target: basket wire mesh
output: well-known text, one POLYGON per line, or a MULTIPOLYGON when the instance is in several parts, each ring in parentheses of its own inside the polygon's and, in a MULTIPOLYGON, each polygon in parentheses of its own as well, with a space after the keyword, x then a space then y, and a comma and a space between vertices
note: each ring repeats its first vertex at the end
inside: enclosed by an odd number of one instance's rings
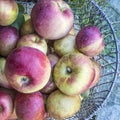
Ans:
MULTIPOLYGON (((73 116, 74 117, 69 118, 69 120, 83 120, 92 118, 92 117, 97 111, 104 103, 107 99, 111 92, 116 80, 118 71, 118 58, 119 58, 118 54, 118 50, 117 39, 114 30, 110 21, 102 10, 97 4, 95 1, 91 0, 82 0, 85 2, 81 2, 81 0, 76 0, 74 1, 70 0, 66 0, 66 1, 71 7, 74 13, 75 22, 74 25, 75 30, 79 31, 82 28, 87 25, 97 25, 103 35, 105 44, 105 48, 103 52, 99 55, 93 58, 101 64, 102 71, 100 80, 96 86, 91 89, 90 88, 90 93, 88 98, 83 100, 82 103, 81 108, 78 113, 73 116)), ((26 13, 30 14, 32 8, 37 0, 17 0, 17 2, 22 3, 25 8, 26 13)))

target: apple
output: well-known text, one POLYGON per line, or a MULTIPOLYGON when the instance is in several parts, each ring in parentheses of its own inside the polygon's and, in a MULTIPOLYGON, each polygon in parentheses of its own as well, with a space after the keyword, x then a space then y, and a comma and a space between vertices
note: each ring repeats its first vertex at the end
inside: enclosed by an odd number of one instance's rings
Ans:
POLYGON ((31 17, 29 14, 25 13, 23 13, 23 14, 25 21, 29 20, 31 17))
POLYGON ((50 62, 51 66, 51 75, 48 82, 43 89, 40 90, 42 93, 49 94, 58 88, 56 86, 53 79, 53 74, 52 76, 54 67, 55 66, 59 59, 59 57, 55 54, 48 54, 48 58, 50 62))
POLYGON ((45 39, 42 38, 38 35, 34 33, 35 34, 28 34, 23 36, 18 40, 17 44, 17 48, 23 47, 24 46, 28 46, 34 48, 35 48, 41 51, 45 54, 47 53, 47 44, 45 40, 45 39))
POLYGON ((15 0, 0 0, 0 25, 5 26, 7 26, 13 23, 16 19, 18 15, 18 6, 15 0))
POLYGON ((99 63, 93 59, 91 59, 92 62, 94 66, 95 74, 93 81, 89 87, 90 88, 94 87, 99 81, 100 79, 101 72, 101 68, 100 63, 99 63))
POLYGON ((25 21, 25 24, 24 22, 21 28, 20 32, 22 36, 27 34, 31 34, 34 33, 34 29, 32 24, 31 19, 27 19, 29 20, 25 21))
POLYGON ((0 91, 0 120, 8 120, 9 116, 12 114, 13 110, 13 102, 11 96, 5 92, 1 90, 0 91))
POLYGON ((19 34, 18 30, 14 27, 10 26, 0 26, 0 54, 1 56, 5 56, 6 57, 16 46, 17 41, 19 38, 19 34))
POLYGON ((80 52, 76 49, 75 39, 75 35, 68 34, 68 35, 62 38, 55 41, 54 44, 54 49, 56 53, 60 56, 62 56, 68 53, 76 52, 80 52))
POLYGON ((6 58, 2 57, 0 57, 0 86, 7 88, 12 88, 5 75, 4 71, 6 62, 6 58))
POLYGON ((74 16, 72 10, 68 4, 65 1, 61 0, 39 0, 34 6, 31 12, 31 18, 33 25, 34 28, 37 33, 44 38, 51 40, 59 39, 67 35, 73 26, 74 18, 74 16))
POLYGON ((23 120, 43 120, 45 116, 45 112, 46 114, 45 109, 44 102, 42 94, 39 92, 35 92, 34 93, 24 94, 22 93, 18 93, 15 100, 15 110, 18 117, 18 119, 23 120))
POLYGON ((13 88, 20 92, 25 93, 30 93, 38 91, 44 87, 47 83, 49 79, 51 72, 51 68, 49 60, 47 56, 42 52, 41 51, 34 48, 28 47, 20 47, 22 48, 17 48, 12 51, 8 56, 6 61, 5 70, 5 74, 9 82, 13 88))
POLYGON ((88 56, 93 57, 100 54, 103 50, 105 45, 104 42, 103 36, 102 35, 98 27, 96 26, 90 25, 92 26, 86 26, 81 29, 76 36, 76 45, 78 50, 88 56))
POLYGON ((95 72, 94 69, 93 65, 91 61, 88 57, 81 53, 71 53, 64 55, 58 62, 55 66, 53 74, 54 79, 55 83, 59 90, 63 92, 63 93, 67 95, 72 95, 70 96, 83 93, 88 89, 90 85, 93 80, 95 72))
POLYGON ((46 106, 47 111, 49 114, 49 116, 54 118, 58 120, 63 120, 65 118, 71 117, 76 113, 78 112, 81 106, 81 99, 79 95, 69 96, 64 94, 58 90, 57 90, 53 92, 48 96, 46 106))

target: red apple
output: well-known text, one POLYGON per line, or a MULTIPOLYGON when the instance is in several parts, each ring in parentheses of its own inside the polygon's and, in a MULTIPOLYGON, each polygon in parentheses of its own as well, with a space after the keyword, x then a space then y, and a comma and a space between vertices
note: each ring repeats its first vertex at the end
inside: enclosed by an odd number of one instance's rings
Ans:
POLYGON ((31 18, 33 25, 34 28, 37 33, 41 36, 47 39, 48 39, 52 40, 61 38, 67 35, 71 29, 73 25, 74 20, 74 16, 72 11, 70 7, 65 1, 61 0, 39 0, 35 5, 32 10, 31 14, 31 18))
POLYGON ((57 55, 53 54, 48 54, 48 58, 50 62, 51 66, 51 75, 48 82, 42 90, 41 88, 41 92, 47 94, 49 94, 58 88, 56 86, 53 79, 53 74, 52 76, 54 67, 55 66, 59 59, 59 57, 57 55))
POLYGON ((68 53, 76 52, 80 52, 76 49, 75 39, 75 35, 68 34, 68 35, 62 38, 55 41, 54 44, 54 49, 56 53, 60 56, 62 56, 68 53))
POLYGON ((47 44, 45 40, 46 39, 41 38, 39 35, 35 34, 28 34, 23 36, 18 40, 17 45, 18 48, 24 46, 28 46, 34 48, 35 48, 41 51, 45 54, 47 53, 47 44))
POLYGON ((100 54, 103 50, 105 45, 104 44, 103 36, 102 35, 100 31, 97 26, 87 26, 83 28, 78 32, 78 33, 76 37, 76 45, 79 51, 83 53, 88 56, 93 57, 100 54))
POLYGON ((1 90, 0 91, 0 120, 8 120, 9 116, 12 114, 13 110, 13 102, 11 96, 5 92, 1 90))
POLYGON ((53 74, 54 79, 55 83, 58 88, 59 89, 64 93, 68 95, 73 95, 80 94, 86 91, 89 87, 92 81, 93 81, 94 75, 95 74, 93 65, 90 59, 86 56, 80 53, 70 53, 65 55, 58 61, 58 62, 55 66, 53 74))
POLYGON ((100 80, 101 70, 100 63, 99 63, 96 61, 92 59, 91 59, 94 66, 95 74, 93 81, 91 84, 89 88, 91 88, 95 86, 99 81, 100 80))
POLYGON ((56 119, 57 120, 63 120, 65 118, 71 117, 76 113, 78 112, 81 106, 81 99, 79 95, 69 96, 64 94, 58 90, 57 90, 53 92, 48 96, 48 97, 46 105, 47 111, 49 113, 50 117, 52 117, 56 119))
POLYGON ((37 91, 43 88, 47 83, 49 79, 51 71, 51 68, 49 60, 47 56, 42 52, 41 51, 34 48, 28 47, 20 47, 22 48, 17 48, 12 51, 8 56, 6 61, 5 70, 5 74, 9 82, 13 88, 20 92, 25 93, 29 93, 37 91))
POLYGON ((0 30, 0 55, 2 56, 6 56, 15 48, 17 41, 19 37, 19 33, 17 29, 15 27, 9 26, 4 26, 2 27, 1 25, 0 30))
POLYGON ((5 75, 4 71, 6 62, 6 58, 2 57, 0 57, 0 86, 7 88, 12 88, 5 75))
POLYGON ((23 120, 43 120, 45 116, 45 110, 43 97, 41 93, 39 92, 35 92, 33 93, 26 94, 20 93, 18 93, 17 97, 16 95, 15 104, 15 110, 18 117, 18 119, 23 120))
POLYGON ((16 19, 18 15, 18 6, 15 0, 0 0, 0 25, 5 26, 7 26, 13 23, 16 19))

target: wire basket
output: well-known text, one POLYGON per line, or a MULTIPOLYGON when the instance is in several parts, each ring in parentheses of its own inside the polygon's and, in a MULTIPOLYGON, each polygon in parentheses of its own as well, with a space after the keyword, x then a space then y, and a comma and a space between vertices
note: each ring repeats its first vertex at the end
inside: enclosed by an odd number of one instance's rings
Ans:
MULTIPOLYGON (((105 14, 96 3, 92 0, 74 0, 74 2, 71 1, 73 0, 65 0, 71 7, 74 13, 75 22, 74 25, 75 30, 79 31, 82 28, 87 25, 97 25, 103 35, 105 43, 105 48, 103 52, 98 56, 97 55, 94 59, 100 63, 101 65, 102 71, 100 80, 96 86, 91 89, 90 88, 90 93, 88 98, 83 100, 82 103, 80 111, 75 115, 72 117, 68 119, 71 120, 82 120, 91 119, 95 114, 100 107, 104 104, 111 92, 116 80, 118 71, 118 48, 116 36, 113 28, 112 25, 109 20, 106 16, 105 14), (83 1, 85 2, 80 2, 83 1)), ((30 14, 32 8, 37 0, 18 0, 16 1, 24 5, 26 13, 30 14)))

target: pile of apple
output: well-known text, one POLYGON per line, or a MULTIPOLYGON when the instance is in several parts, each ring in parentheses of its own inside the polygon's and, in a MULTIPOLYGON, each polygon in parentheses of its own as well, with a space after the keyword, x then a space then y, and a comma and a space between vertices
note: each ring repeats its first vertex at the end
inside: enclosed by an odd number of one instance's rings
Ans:
POLYGON ((75 31, 73 26, 74 22, 74 15, 72 10, 69 5, 65 1, 61 0, 39 0, 33 7, 29 16, 23 24, 20 29, 17 29, 11 25, 17 18, 19 11, 17 2, 14 0, 0 0, 0 87, 0 120, 16 120, 17 118, 20 120, 45 120, 52 117, 58 120, 61 120, 72 116, 80 110, 82 99, 81 95, 83 94, 97 84, 100 79, 101 68, 99 63, 92 58, 100 54, 103 50, 105 45, 104 44, 103 36, 100 32, 99 27, 92 25, 83 27, 79 31, 75 31))

